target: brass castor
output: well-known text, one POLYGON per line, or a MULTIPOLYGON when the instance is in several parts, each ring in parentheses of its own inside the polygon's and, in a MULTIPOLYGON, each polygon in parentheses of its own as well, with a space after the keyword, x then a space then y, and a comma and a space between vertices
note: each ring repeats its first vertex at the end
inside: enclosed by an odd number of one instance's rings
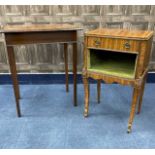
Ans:
POLYGON ((84 112, 84 117, 88 117, 88 112, 84 112))
POLYGON ((88 108, 85 108, 84 111, 84 117, 88 117, 88 108))
POLYGON ((127 134, 128 132, 128 134, 131 133, 131 126, 128 126, 127 134))

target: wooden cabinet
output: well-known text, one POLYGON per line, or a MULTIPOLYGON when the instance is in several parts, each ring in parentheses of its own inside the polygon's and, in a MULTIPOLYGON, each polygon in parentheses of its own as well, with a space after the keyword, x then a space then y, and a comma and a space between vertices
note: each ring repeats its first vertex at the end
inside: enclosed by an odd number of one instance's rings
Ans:
POLYGON ((153 31, 146 31, 134 30, 134 31, 122 29, 106 29, 103 28, 94 30, 85 33, 85 42, 84 57, 83 78, 85 93, 85 108, 84 115, 88 117, 89 95, 89 84, 88 80, 90 77, 99 81, 97 85, 98 89, 98 103, 100 100, 100 90, 101 80, 107 83, 114 83, 114 82, 125 85, 129 85, 133 86, 133 96, 128 126, 128 132, 130 132, 134 116, 135 109, 138 102, 138 113, 140 113, 141 106, 144 89, 145 82, 148 70, 148 66, 151 48, 153 35, 153 31))

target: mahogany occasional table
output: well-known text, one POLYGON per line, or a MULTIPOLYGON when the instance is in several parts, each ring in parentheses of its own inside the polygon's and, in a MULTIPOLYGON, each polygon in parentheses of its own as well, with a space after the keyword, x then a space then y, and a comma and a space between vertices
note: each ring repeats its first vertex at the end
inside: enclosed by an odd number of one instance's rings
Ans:
POLYGON ((74 90, 73 88, 74 94, 74 106, 78 105, 77 104, 77 31, 82 29, 73 25, 67 24, 32 24, 28 25, 5 25, 3 28, 2 33, 4 33, 6 42, 8 58, 13 84, 14 91, 16 102, 16 108, 18 117, 20 117, 21 116, 19 100, 20 98, 19 86, 17 76, 16 64, 15 59, 14 50, 13 46, 17 45, 36 44, 46 44, 59 42, 64 44, 64 51, 65 63, 66 83, 66 91, 68 91, 68 72, 67 47, 67 43, 72 43, 73 45, 73 68, 74 90))
POLYGON ((132 124, 137 103, 139 102, 138 107, 138 113, 140 113, 141 106, 145 83, 147 74, 150 54, 153 36, 153 31, 148 31, 117 29, 106 29, 103 28, 90 31, 85 34, 85 44, 84 57, 83 80, 85 92, 85 106, 84 117, 88 116, 89 96, 89 84, 88 79, 91 78, 98 80, 97 86, 98 94, 98 102, 100 102, 100 92, 101 80, 103 80, 107 83, 113 83, 115 82, 124 85, 131 85, 133 88, 133 96, 130 113, 128 125, 128 134, 131 130, 132 124))

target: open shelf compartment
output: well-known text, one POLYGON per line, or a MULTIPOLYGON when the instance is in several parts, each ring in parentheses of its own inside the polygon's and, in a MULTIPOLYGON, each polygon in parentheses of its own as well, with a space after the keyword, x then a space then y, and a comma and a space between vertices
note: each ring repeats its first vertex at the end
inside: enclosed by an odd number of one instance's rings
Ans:
POLYGON ((138 54, 136 53, 130 53, 114 51, 110 51, 94 49, 89 49, 88 52, 88 70, 109 75, 121 77, 126 78, 135 78, 135 73, 137 61, 138 54))

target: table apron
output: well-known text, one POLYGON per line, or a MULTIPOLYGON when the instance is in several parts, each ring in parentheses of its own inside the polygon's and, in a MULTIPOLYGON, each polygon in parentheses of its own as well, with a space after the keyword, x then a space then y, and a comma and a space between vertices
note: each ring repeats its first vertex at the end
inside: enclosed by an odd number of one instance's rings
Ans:
POLYGON ((55 31, 51 32, 15 32, 17 33, 13 32, 5 33, 5 37, 6 43, 7 46, 28 44, 42 43, 46 43, 63 42, 73 42, 77 41, 77 32, 75 31, 55 31))

